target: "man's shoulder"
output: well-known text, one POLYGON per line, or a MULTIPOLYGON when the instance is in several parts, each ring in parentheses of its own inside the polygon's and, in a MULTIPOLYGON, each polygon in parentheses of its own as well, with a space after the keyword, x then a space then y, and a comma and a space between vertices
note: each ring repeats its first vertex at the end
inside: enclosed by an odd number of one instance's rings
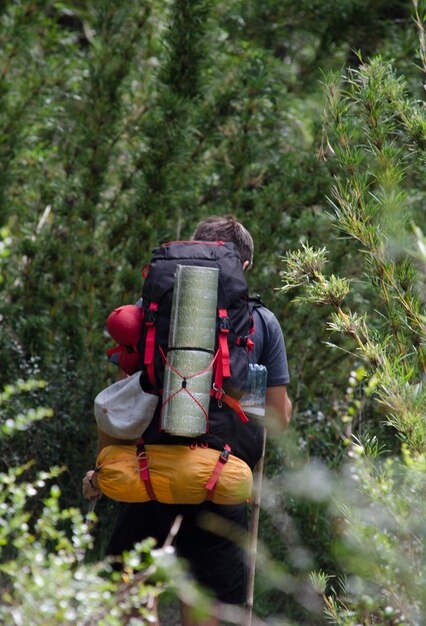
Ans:
POLYGON ((281 325, 273 311, 262 303, 256 303, 252 310, 254 332, 253 336, 257 349, 257 353, 270 350, 283 343, 283 331, 281 325))
POLYGON ((252 362, 262 364, 266 366, 268 371, 268 387, 287 385, 290 381, 288 369, 284 337, 281 325, 276 316, 272 311, 259 300, 252 303, 252 310, 254 330, 253 338, 254 346, 252 353, 250 357, 252 362))

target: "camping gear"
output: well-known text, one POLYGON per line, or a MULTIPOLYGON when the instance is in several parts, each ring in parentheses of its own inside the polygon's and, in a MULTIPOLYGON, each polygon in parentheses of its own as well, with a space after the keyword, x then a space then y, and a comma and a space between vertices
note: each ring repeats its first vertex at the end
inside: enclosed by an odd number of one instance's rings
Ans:
POLYGON ((249 568, 248 576, 244 625, 251 626, 252 622, 254 595, 254 587, 255 575, 257 552, 258 534, 260 514, 263 472, 266 444, 266 429, 263 429, 263 448, 262 455, 254 470, 253 477, 253 492, 252 511, 250 527, 248 552, 249 568))
MULTIPOLYGON (((254 421, 250 423, 239 402, 247 385, 249 353, 253 344, 250 337, 253 333, 253 322, 249 305, 248 288, 243 269, 243 264, 236 245, 229 242, 178 241, 164 244, 155 249, 150 263, 143 272, 144 280, 142 298, 138 303, 141 313, 141 336, 135 353, 132 334, 129 344, 121 344, 109 350, 108 354, 113 358, 118 353, 120 366, 129 374, 141 369, 141 383, 143 390, 161 397, 153 419, 144 434, 145 442, 149 444, 180 445, 192 442, 195 432, 186 433, 171 428, 173 434, 166 432, 165 427, 169 428, 172 412, 168 413, 172 401, 178 396, 203 414, 197 413, 196 419, 206 432, 196 435, 211 448, 221 451, 226 443, 232 448, 233 454, 244 460, 253 469, 261 455, 262 443, 262 430, 254 421), (217 308, 213 327, 215 338, 213 352, 207 361, 206 379, 212 373, 208 408, 201 402, 202 409, 186 391, 195 382, 201 382, 201 374, 198 381, 190 381, 192 374, 199 374, 201 365, 192 361, 184 364, 183 378, 174 372, 174 380, 168 382, 163 373, 169 368, 174 354, 182 350, 169 351, 169 336, 173 294, 178 266, 218 269, 217 308), (174 385, 175 396, 171 398, 165 384, 174 385)), ((116 328, 113 323, 110 329, 111 335, 117 340, 116 328)), ((180 422, 186 419, 186 414, 180 413, 180 422)), ((112 316, 118 320, 122 317, 122 313, 112 316)), ((191 313, 188 307, 187 317, 191 321, 191 313)))
MULTIPOLYGON (((262 425, 262 454, 260 459, 254 469, 253 474, 253 494, 251 520, 249 534, 248 559, 249 564, 244 625, 251 626, 253 613, 254 591, 254 587, 257 552, 258 532, 260 516, 262 486, 263 478, 263 470, 266 445, 266 430, 262 425)), ((241 402, 242 406, 249 417, 256 420, 261 424, 261 418, 265 418, 265 413, 267 378, 267 368, 259 364, 250 364, 247 388, 247 391, 241 402)))
POLYGON ((151 421, 158 403, 158 397, 143 391, 140 384, 140 371, 130 376, 118 381, 101 391, 95 398, 94 409, 95 416, 99 429, 114 438, 127 440, 138 439, 146 429, 151 421))
POLYGON ((117 363, 125 373, 131 374, 135 372, 139 369, 140 357, 138 350, 138 345, 141 337, 143 313, 142 309, 136 305, 125 305, 115 309, 108 317, 106 324, 107 331, 118 344, 118 346, 107 351, 109 358, 116 354, 117 363))
POLYGON ((156 390, 163 390, 163 379, 165 362, 164 357, 167 351, 173 292, 178 265, 217 268, 219 272, 215 337, 216 337, 212 395, 218 400, 225 400, 228 394, 237 400, 241 397, 247 381, 248 367, 248 352, 251 343, 249 339, 251 320, 248 304, 248 289, 243 270, 243 266, 237 248, 233 243, 184 241, 164 244, 155 250, 150 264, 145 273, 145 280, 142 292, 144 320, 139 350, 143 357, 143 368, 146 373, 147 382, 156 390))
MULTIPOLYGON (((248 289, 244 274, 242 262, 236 246, 229 242, 210 242, 183 241, 164 244, 155 250, 151 262, 143 272, 145 280, 142 293, 141 306, 127 305, 114 310, 107 319, 107 330, 119 345, 106 351, 110 358, 117 352, 119 364, 126 373, 131 374, 141 369, 145 377, 145 388, 161 395, 163 388, 164 370, 166 363, 174 287, 179 265, 215 269, 219 271, 217 298, 217 315, 215 321, 215 356, 213 364, 214 378, 210 394, 220 401, 227 402, 239 415, 243 421, 248 421, 238 402, 246 385, 248 368, 248 354, 253 344, 249 337, 253 329, 248 303, 248 289), (140 314, 141 335, 139 340, 136 326, 140 314)), ((213 276, 211 282, 203 286, 201 295, 211 298, 213 294, 213 276)), ((200 325, 200 338, 208 329, 207 325, 200 325)), ((191 306, 184 307, 191 321, 191 306)), ((190 284, 183 277, 182 284, 190 284)), ((196 303, 197 297, 191 299, 192 304, 196 303)), ((193 333, 196 327, 192 325, 193 333)))
POLYGON ((165 359, 165 369, 161 426, 167 433, 184 436, 195 436, 206 433, 207 428, 215 344, 218 277, 218 268, 177 265, 171 312, 167 357, 165 359))
POLYGON ((265 414, 265 405, 267 378, 267 368, 263 365, 250 363, 248 376, 247 389, 241 400, 241 406, 248 417, 258 418, 264 418, 265 414))
POLYGON ((90 514, 94 513, 96 505, 98 499, 97 497, 93 497, 91 498, 90 499, 85 518, 85 522, 87 526, 88 531, 91 532, 94 523, 93 516, 90 514))
POLYGON ((115 445, 104 447, 98 456, 96 469, 99 487, 104 494, 112 499, 124 502, 143 502, 154 499, 164 503, 189 504, 198 504, 207 499, 219 504, 236 504, 244 502, 251 497, 252 485, 252 472, 246 463, 231 453, 228 445, 220 452, 210 448, 194 445, 189 446, 177 445, 153 445, 145 444, 141 441, 138 445, 115 445))

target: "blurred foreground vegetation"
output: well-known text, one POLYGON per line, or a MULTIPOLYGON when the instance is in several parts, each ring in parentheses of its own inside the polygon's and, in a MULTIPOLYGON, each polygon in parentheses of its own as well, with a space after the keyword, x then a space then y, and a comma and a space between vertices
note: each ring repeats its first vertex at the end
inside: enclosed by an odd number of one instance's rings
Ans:
MULTIPOLYGON (((94 463, 95 427, 92 411, 93 396, 114 378, 103 355, 110 343, 103 330, 106 317, 115 306, 138 299, 142 270, 157 242, 190 237, 196 222, 210 214, 234 212, 255 238, 255 266, 249 277, 252 292, 259 292, 283 324, 290 366, 294 421, 289 433, 275 433, 268 446, 254 612, 268 623, 413 626, 425 622, 424 496, 426 416, 425 368, 425 150, 426 144, 424 3, 347 0, 339 2, 214 1, 32 2, 6 2, 0 20, 3 47, 0 53, 0 346, 2 497, 0 534, 3 623, 32 625, 34 603, 41 607, 39 624, 118 624, 129 607, 164 589, 147 587, 139 555, 130 555, 128 588, 99 560, 116 508, 104 499, 98 504, 94 546, 80 511, 87 509, 80 492, 81 475, 94 463), (91 580, 90 593, 81 589, 82 576, 91 580)), ((157 558, 175 559, 171 553, 152 555, 145 545, 142 562, 157 569, 157 558)))

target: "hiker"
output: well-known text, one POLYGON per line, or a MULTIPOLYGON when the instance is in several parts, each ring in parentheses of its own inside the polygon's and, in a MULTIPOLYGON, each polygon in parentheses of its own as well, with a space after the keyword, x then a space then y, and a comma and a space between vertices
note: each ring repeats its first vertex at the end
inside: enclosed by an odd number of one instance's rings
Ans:
MULTIPOLYGON (((183 520, 175 541, 177 554, 188 562, 195 580, 212 592, 218 601, 241 606, 246 600, 247 569, 245 553, 242 546, 248 526, 248 515, 247 504, 223 505, 208 501, 196 505, 186 504, 166 504, 153 500, 146 502, 120 503, 118 515, 106 553, 113 556, 119 556, 147 537, 154 537, 161 547, 164 542, 176 517, 182 514, 183 520), (234 540, 228 538, 225 533, 231 524, 234 540), (216 525, 218 533, 206 529, 216 525), (235 529, 241 529, 238 537, 235 541, 235 529)), ((275 418, 284 428, 290 422, 292 407, 287 392, 289 377, 285 347, 282 331, 276 317, 257 299, 252 305, 252 312, 254 331, 254 347, 250 354, 250 362, 267 366, 266 410, 269 419, 275 418)), ((197 226, 192 238, 193 242, 232 242, 237 247, 244 272, 253 265, 253 241, 249 232, 231 215, 209 217, 197 226)), ((263 438, 263 426, 242 424, 231 409, 220 402, 215 414, 223 413, 225 427, 233 430, 233 438, 244 438, 243 448, 253 440, 255 446, 263 438)), ((181 603, 182 626, 216 626, 220 623, 215 616, 201 622, 194 620, 189 607, 181 603)), ((90 499, 102 496, 96 485, 96 474, 91 469, 83 480, 83 494, 90 499)), ((98 453, 105 447, 120 442, 99 430, 98 453)), ((149 440, 150 432, 156 430, 154 426, 143 439, 149 440)), ((119 377, 125 376, 125 372, 119 372, 119 377)))

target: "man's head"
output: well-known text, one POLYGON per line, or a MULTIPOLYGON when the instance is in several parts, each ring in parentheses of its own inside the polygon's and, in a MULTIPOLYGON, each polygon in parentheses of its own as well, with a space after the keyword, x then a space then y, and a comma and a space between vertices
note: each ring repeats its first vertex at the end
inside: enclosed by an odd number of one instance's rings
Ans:
POLYGON ((254 246, 252 237, 245 227, 232 215, 226 215, 222 216, 213 216, 199 223, 192 237, 193 240, 200 241, 218 241, 233 242, 238 248, 243 264, 246 268, 251 268, 253 261, 253 254, 254 246))

